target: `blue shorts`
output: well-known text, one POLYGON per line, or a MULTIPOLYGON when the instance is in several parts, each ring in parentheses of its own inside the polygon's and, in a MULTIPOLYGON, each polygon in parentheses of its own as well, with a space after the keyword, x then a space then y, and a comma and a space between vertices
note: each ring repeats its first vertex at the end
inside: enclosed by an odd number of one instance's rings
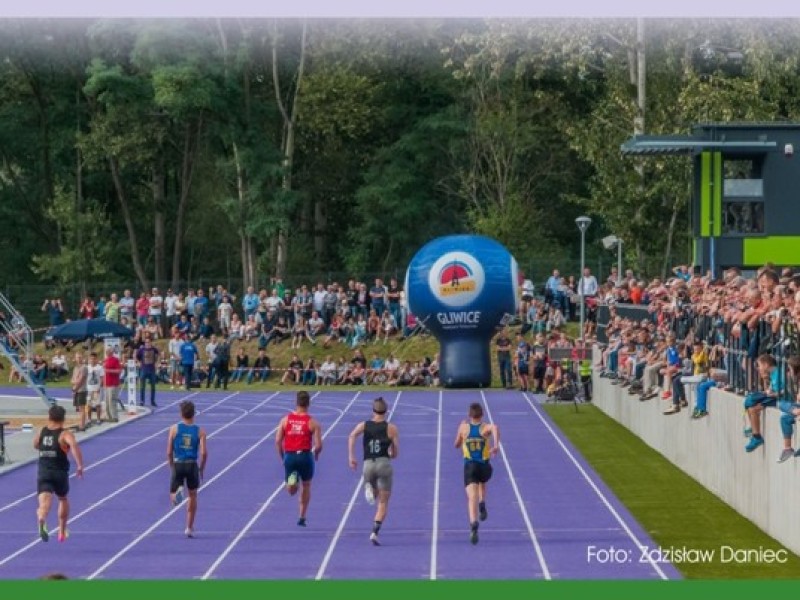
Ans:
POLYGON ((768 396, 762 392, 751 392, 746 397, 744 401, 744 408, 747 409, 759 405, 766 407, 771 406, 776 406, 777 398, 768 396))
POLYGON ((315 463, 313 455, 311 451, 303 451, 301 452, 285 452, 284 457, 285 479, 287 479, 292 472, 297 472, 301 481, 311 481, 314 475, 315 463))

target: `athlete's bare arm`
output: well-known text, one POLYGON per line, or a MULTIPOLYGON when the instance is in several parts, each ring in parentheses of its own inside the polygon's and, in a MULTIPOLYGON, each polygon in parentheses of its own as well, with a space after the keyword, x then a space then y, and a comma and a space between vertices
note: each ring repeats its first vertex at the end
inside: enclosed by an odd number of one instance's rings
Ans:
POLYGON ((352 431, 349 436, 348 441, 348 449, 349 463, 351 468, 355 469, 358 465, 355 455, 355 443, 358 436, 362 435, 364 430, 364 422, 360 422, 352 431))
POLYGON ((313 444, 314 448, 313 451, 315 460, 317 460, 322 451, 323 444, 322 435, 322 428, 320 424, 313 418, 311 418, 309 424, 311 430, 313 435, 313 444))
POLYGON ((76 475, 82 478, 84 468, 82 452, 76 439, 71 431, 64 431, 60 438, 69 449, 73 456, 76 463, 76 475))
POLYGON ((462 421, 457 430, 457 433, 454 445, 455 448, 460 448, 465 438, 468 431, 468 427, 466 421, 462 421))
POLYGON ((286 417, 283 417, 279 423, 276 434, 275 440, 276 448, 279 456, 283 461, 284 455, 284 450, 283 446, 284 436, 285 435, 284 431, 286 423, 286 417))
POLYGON ((172 467, 174 463, 173 456, 173 446, 175 438, 177 434, 177 427, 178 426, 174 425, 170 428, 168 436, 167 455, 167 461, 169 466, 172 467))
POLYGON ((490 453, 493 458, 499 450, 500 440, 499 427, 495 424, 485 424, 483 434, 488 440, 491 436, 493 442, 490 448, 490 453))
POLYGON ((389 424, 388 427, 387 433, 390 440, 392 442, 388 450, 390 458, 397 458, 399 454, 399 432, 397 428, 394 424, 389 424))
POLYGON ((200 456, 199 473, 202 480, 204 471, 206 465, 208 453, 207 452, 207 440, 206 433, 204 429, 200 429, 199 434, 199 452, 200 456))

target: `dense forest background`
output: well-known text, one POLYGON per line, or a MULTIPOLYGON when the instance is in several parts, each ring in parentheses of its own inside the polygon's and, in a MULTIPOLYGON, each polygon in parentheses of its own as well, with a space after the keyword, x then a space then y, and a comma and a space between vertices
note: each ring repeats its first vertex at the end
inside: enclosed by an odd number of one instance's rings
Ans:
POLYGON ((627 264, 652 275, 689 258, 690 159, 684 157, 635 160, 620 156, 619 145, 635 133, 687 133, 697 121, 797 120, 800 107, 800 21, 708 20, 380 20, 157 20, 0 20, 0 270, 5 285, 45 284, 55 290, 74 285, 85 291, 113 281, 140 287, 226 280, 233 289, 268 283, 270 276, 306 279, 401 273, 413 253, 430 238, 455 232, 479 232, 503 241, 532 276, 542 280, 554 265, 574 273, 580 238, 573 219, 584 212, 594 219, 587 242, 591 266, 616 262, 597 240, 611 232, 624 240, 627 264))

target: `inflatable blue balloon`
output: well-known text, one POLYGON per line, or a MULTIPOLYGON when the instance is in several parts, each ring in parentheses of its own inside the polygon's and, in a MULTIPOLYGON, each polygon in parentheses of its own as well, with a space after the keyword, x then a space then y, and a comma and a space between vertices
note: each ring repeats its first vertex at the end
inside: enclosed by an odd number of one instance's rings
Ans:
POLYGON ((440 343, 440 379, 445 387, 489 387, 491 383, 490 339, 507 316, 516 314, 518 298, 518 270, 516 261, 506 248, 495 240, 476 235, 455 235, 435 239, 419 250, 412 260, 407 271, 405 287, 410 311, 433 333, 440 343))

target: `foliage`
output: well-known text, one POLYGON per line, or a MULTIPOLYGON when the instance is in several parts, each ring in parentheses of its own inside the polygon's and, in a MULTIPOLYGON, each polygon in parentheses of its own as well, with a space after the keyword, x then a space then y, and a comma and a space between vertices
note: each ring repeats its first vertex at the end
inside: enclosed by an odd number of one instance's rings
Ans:
MULTIPOLYGON (((588 234, 589 254, 601 251, 597 240, 611 232, 623 239, 628 262, 647 274, 687 258, 691 162, 686 158, 628 159, 618 149, 640 123, 649 134, 688 133, 692 124, 705 121, 800 119, 800 25, 797 21, 654 20, 645 22, 646 100, 643 112, 637 104, 637 22, 633 20, 466 20, 309 22, 304 75, 295 88, 302 21, 198 19, 189 21, 75 20, 71 22, 10 20, 0 21, 0 264, 9 283, 60 280, 51 260, 79 263, 64 198, 71 193, 81 207, 74 219, 97 216, 113 247, 104 262, 109 273, 127 280, 172 277, 247 276, 248 267, 263 281, 273 273, 278 232, 288 231, 289 270, 297 273, 401 271, 417 247, 438 234, 471 231, 492 235, 509 246, 523 265, 577 256, 579 244, 573 218, 585 212, 595 221, 588 234), (282 153, 288 134, 277 98, 286 106, 296 88, 298 103, 290 187, 282 153)), ((90 277, 69 267, 75 278, 90 277)))

